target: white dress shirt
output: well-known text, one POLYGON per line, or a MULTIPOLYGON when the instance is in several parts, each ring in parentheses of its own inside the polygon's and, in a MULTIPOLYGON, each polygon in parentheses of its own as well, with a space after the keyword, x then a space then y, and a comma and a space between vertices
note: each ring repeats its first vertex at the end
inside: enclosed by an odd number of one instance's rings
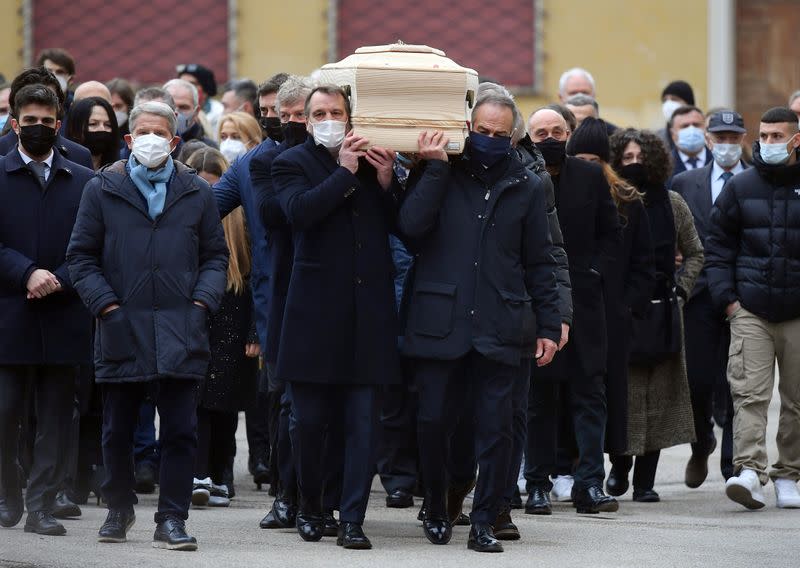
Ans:
POLYGON ((706 164, 706 156, 707 148, 703 148, 694 158, 696 160, 696 164, 693 167, 688 160, 694 159, 683 152, 683 151, 676 147, 678 154, 684 165, 684 166, 687 171, 705 166, 706 164))
MULTIPOLYGON (((711 192, 712 204, 714 203, 721 192, 725 183, 722 178, 722 175, 725 171, 714 159, 711 175, 711 192)), ((743 171, 744 170, 741 160, 729 171, 734 175, 743 171)))
MULTIPOLYGON (((45 165, 44 171, 45 179, 49 180, 50 175, 52 167, 52 163, 54 155, 54 151, 51 149, 50 153, 46 159, 41 162, 45 165)), ((26 165, 34 160, 18 148, 17 149, 22 159, 26 165)))

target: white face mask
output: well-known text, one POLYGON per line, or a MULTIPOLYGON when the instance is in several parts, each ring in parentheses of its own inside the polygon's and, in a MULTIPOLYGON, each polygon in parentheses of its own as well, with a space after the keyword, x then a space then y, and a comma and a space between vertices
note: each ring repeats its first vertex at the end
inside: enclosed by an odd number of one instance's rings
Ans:
POLYGON ((63 92, 66 96, 68 84, 68 80, 67 76, 61 74, 57 74, 56 78, 63 92))
POLYGON ((665 100, 662 105, 662 111, 666 122, 670 121, 675 110, 685 105, 677 101, 673 100, 665 100))
POLYGON ((146 134, 138 136, 133 139, 132 149, 132 153, 138 162, 148 168, 154 168, 161 165, 170 154, 171 150, 170 141, 160 136, 153 134, 146 134))
POLYGON ((220 143, 220 151, 225 157, 229 163, 233 163, 236 158, 246 153, 247 149, 244 143, 240 140, 229 138, 227 138, 220 143))
POLYGON ((346 122, 334 120, 326 120, 312 124, 313 136, 316 143, 325 146, 326 148, 333 149, 340 147, 343 142, 346 132, 346 122))
POLYGON ((128 113, 124 111, 114 111, 114 113, 116 117, 118 125, 120 128, 127 123, 128 117, 128 113))
POLYGON ((723 168, 729 168, 737 164, 741 158, 742 152, 741 144, 729 144, 715 143, 712 150, 712 153, 716 162, 723 168))

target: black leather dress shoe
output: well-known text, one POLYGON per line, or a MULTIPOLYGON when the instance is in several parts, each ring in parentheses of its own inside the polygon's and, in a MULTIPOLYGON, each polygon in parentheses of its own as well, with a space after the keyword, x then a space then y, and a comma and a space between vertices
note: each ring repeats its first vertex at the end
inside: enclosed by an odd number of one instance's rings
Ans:
POLYGON ((58 519, 63 519, 76 517, 80 517, 82 513, 80 507, 69 499, 64 490, 58 492, 52 510, 53 516, 58 519))
POLYGON ((66 530, 64 526, 55 519, 49 511, 35 511, 29 513, 26 519, 24 528, 24 532, 35 533, 40 535, 55 536, 60 536, 66 534, 66 530))
POLYGON ((471 526, 471 524, 469 516, 461 512, 453 525, 454 526, 471 526))
POLYGON ((396 489, 386 496, 386 506, 389 508, 409 508, 414 506, 413 496, 410 492, 403 489, 396 489))
POLYGON ((304 541, 313 542, 321 540, 323 536, 325 528, 325 524, 324 517, 320 514, 305 513, 301 511, 296 515, 296 527, 299 534, 304 541))
POLYGON ((135 522, 135 515, 133 509, 123 510, 125 509, 109 509, 106 520, 98 532, 98 542, 107 543, 119 543, 126 542, 126 535, 135 522))
POLYGON ((346 549, 361 550, 373 548, 371 543, 364 533, 361 525, 349 522, 343 522, 339 525, 337 540, 336 544, 346 549))
POLYGON ((427 518, 423 520, 423 530, 426 537, 432 544, 439 545, 445 545, 451 540, 452 534, 452 526, 448 519, 436 518, 427 519, 427 518))
POLYGON ((286 527, 293 527, 295 524, 295 520, 297 512, 297 507, 293 501, 283 497, 277 497, 273 503, 272 510, 275 516, 276 520, 286 527))
POLYGON ((596 484, 586 488, 580 489, 573 488, 572 494, 573 504, 579 514, 596 514, 602 512, 617 512, 619 505, 615 498, 605 494, 600 484, 596 484))
POLYGON ((261 459, 256 459, 253 466, 253 480, 259 490, 260 490, 262 485, 270 483, 270 474, 269 469, 265 462, 261 459))
POLYGON ((261 520, 259 523, 259 527, 262 529, 272 529, 285 528, 276 518, 272 507, 265 516, 261 520))
POLYGON ((0 526, 8 528, 15 526, 20 522, 24 511, 24 503, 21 489, 8 489, 7 487, 5 496, 0 496, 0 526))
POLYGON ((424 521, 426 516, 426 503, 424 499, 423 502, 418 512, 417 519, 419 521, 424 521))
POLYGON ((535 515, 552 515, 552 510, 549 492, 543 488, 535 485, 530 491, 525 507, 525 513, 535 515))
POLYGON ((324 536, 329 537, 337 537, 339 533, 339 529, 340 525, 334 515, 332 510, 328 512, 324 513, 324 536))
POLYGON ((658 493, 651 489, 644 490, 640 490, 634 489, 633 496, 633 501, 644 503, 655 503, 660 501, 660 497, 658 493))
POLYGON ((476 484, 476 480, 474 479, 464 484, 451 486, 448 490, 446 504, 447 502, 447 513, 451 524, 455 524, 458 520, 463 508, 463 503, 466 497, 474 488, 476 484))
POLYGON ((468 545, 469 549, 479 552, 503 552, 503 545, 496 539, 491 526, 487 524, 473 524, 469 534, 468 545))
POLYGON ((187 534, 185 528, 185 521, 174 517, 168 517, 158 524, 154 533, 152 547, 157 548, 185 551, 196 551, 198 546, 196 539, 187 534))
POLYGON ((521 537, 518 527, 512 522, 510 511, 506 510, 501 512, 498 516, 494 524, 494 534, 496 539, 501 540, 519 540, 521 537))
POLYGON ((628 472, 623 473, 612 466, 606 481, 606 491, 611 495, 617 497, 626 493, 629 488, 628 472))

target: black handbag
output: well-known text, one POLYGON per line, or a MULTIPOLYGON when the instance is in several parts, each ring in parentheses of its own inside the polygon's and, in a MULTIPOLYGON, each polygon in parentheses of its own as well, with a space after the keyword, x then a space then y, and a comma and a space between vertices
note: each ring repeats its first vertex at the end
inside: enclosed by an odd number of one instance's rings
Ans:
POLYGON ((653 366, 669 358, 681 350, 682 342, 680 323, 680 306, 675 285, 671 280, 659 280, 656 290, 661 292, 652 299, 646 312, 640 317, 634 317, 632 323, 632 337, 630 357, 630 364, 644 366, 653 366))

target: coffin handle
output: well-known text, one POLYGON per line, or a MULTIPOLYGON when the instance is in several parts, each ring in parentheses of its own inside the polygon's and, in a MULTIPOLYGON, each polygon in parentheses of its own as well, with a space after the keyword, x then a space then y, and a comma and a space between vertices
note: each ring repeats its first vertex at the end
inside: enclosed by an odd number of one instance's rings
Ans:
POLYGON ((466 100, 468 103, 469 108, 473 108, 473 107, 475 100, 475 92, 472 90, 467 90, 466 95, 466 100))

